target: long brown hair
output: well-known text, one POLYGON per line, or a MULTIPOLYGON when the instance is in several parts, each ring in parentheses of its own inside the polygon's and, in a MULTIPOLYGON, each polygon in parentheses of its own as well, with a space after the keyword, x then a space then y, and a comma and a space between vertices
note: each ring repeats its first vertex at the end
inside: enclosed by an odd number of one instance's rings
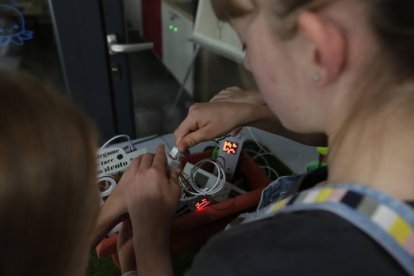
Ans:
POLYGON ((99 205, 97 188, 95 184, 96 164, 95 158, 96 142, 95 132, 85 115, 65 99, 50 91, 27 77, 8 75, 0 72, 0 244, 1 248, 0 275, 70 275, 73 268, 80 265, 79 260, 83 256, 88 256, 90 237, 99 205))

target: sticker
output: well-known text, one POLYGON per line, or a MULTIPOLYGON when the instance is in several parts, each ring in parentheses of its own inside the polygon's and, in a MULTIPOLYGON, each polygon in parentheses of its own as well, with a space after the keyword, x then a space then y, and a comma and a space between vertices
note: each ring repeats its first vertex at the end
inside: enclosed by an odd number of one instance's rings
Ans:
POLYGON ((122 148, 112 147, 102 149, 98 152, 97 161, 97 172, 98 178, 105 176, 113 175, 120 172, 124 171, 129 165, 132 159, 144 154, 147 152, 146 148, 126 153, 122 148))
POLYGON ((0 46, 7 46, 11 44, 19 45, 23 45, 25 40, 29 40, 33 38, 33 31, 26 30, 25 23, 25 19, 23 15, 20 10, 15 7, 11 5, 5 4, 0 4, 0 46))

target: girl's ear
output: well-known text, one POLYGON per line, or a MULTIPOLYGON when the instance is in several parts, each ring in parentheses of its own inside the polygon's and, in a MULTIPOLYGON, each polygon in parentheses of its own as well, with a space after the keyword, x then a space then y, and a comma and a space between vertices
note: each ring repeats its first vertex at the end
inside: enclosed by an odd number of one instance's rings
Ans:
POLYGON ((312 49, 311 61, 314 65, 315 69, 320 76, 318 82, 321 86, 327 84, 334 80, 340 74, 341 70, 345 64, 347 52, 346 51, 346 39, 343 30, 334 22, 315 13, 308 11, 302 11, 298 17, 298 31, 304 35, 313 46, 312 49))

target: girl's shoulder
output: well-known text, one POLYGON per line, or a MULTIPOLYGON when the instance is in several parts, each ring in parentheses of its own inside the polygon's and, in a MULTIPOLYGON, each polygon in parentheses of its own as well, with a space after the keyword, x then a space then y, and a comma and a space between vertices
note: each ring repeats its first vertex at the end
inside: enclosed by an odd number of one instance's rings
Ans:
POLYGON ((404 275, 404 272, 394 260, 372 239, 349 222, 330 212, 318 210, 309 210, 291 213, 284 213, 274 217, 245 224, 229 229, 212 238, 200 252, 193 264, 190 275, 203 275, 212 270, 220 275, 274 275, 278 273, 286 273, 295 274, 299 273, 326 274, 336 272, 347 274, 356 273, 363 274, 384 272, 384 275, 399 273, 404 275))

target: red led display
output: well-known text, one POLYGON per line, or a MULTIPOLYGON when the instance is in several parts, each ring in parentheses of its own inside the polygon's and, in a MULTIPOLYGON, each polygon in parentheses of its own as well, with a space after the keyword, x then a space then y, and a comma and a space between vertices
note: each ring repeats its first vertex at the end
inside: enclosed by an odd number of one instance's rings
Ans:
POLYGON ((228 154, 234 154, 232 155, 236 154, 238 146, 238 143, 233 142, 229 141, 224 141, 222 150, 224 150, 222 151, 228 154))
POLYGON ((199 210, 209 205, 210 201, 209 203, 208 199, 204 198, 202 200, 195 204, 196 211, 197 210, 199 210))

